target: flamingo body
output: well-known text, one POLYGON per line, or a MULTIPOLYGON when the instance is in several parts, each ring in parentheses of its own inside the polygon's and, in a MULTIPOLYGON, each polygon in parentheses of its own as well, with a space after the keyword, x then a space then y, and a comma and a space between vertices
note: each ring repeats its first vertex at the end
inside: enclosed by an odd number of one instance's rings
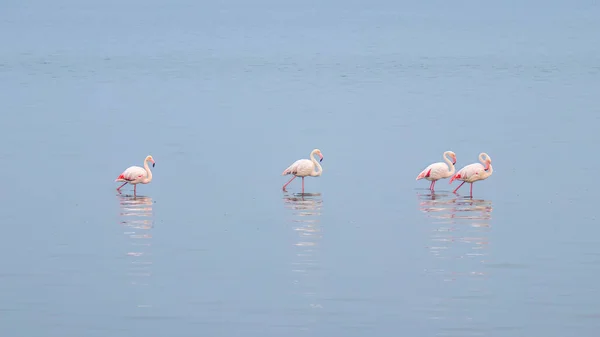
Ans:
POLYGON ((416 178, 416 180, 425 179, 432 182, 430 186, 430 190, 434 192, 434 187, 437 180, 451 177, 455 171, 456 156, 454 152, 450 151, 445 151, 443 157, 445 162, 440 162, 434 163, 426 167, 416 178), (448 156, 452 157, 452 162, 446 157, 448 156))
POLYGON ((134 166, 129 167, 118 176, 115 180, 115 182, 125 182, 116 189, 120 193, 121 188, 128 183, 134 185, 134 196, 136 196, 136 185, 141 183, 142 184, 147 184, 151 182, 153 177, 150 169, 148 165, 148 161, 152 162, 152 166, 155 167, 155 161, 150 155, 145 158, 144 163, 144 167, 134 166))
POLYGON ((147 173, 145 169, 141 167, 137 166, 131 166, 122 173, 119 176, 114 182, 127 182, 133 185, 140 183, 143 183, 144 178, 147 178, 147 173))
POLYGON ((493 174, 493 168, 491 164, 491 157, 485 153, 481 153, 479 156, 480 163, 469 164, 461 169, 455 174, 452 177, 449 182, 451 184, 455 180, 464 181, 454 190, 454 194, 464 183, 471 183, 471 197, 472 193, 473 183, 480 180, 485 180, 493 174))
POLYGON ((439 163, 434 163, 425 168, 417 177, 416 180, 425 179, 429 181, 435 181, 441 179, 450 177, 453 173, 448 168, 447 163, 437 162, 439 163))
POLYGON ((316 166, 311 160, 305 159, 300 159, 295 162, 291 165, 285 170, 283 171, 282 175, 286 175, 290 174, 294 175, 298 177, 302 177, 311 176, 315 170, 316 166))
POLYGON ((323 159, 323 155, 319 149, 314 149, 310 155, 310 159, 301 159, 296 161, 282 172, 282 175, 294 175, 283 187, 284 192, 286 187, 293 180, 297 177, 302 177, 302 193, 304 193, 304 178, 308 176, 316 177, 321 176, 323 170, 321 166, 314 157, 315 154, 319 156, 321 162, 323 159))
POLYGON ((469 183, 473 183, 477 181, 487 179, 491 174, 491 172, 486 171, 486 169, 482 164, 478 163, 474 163, 466 166, 461 169, 450 179, 450 184, 455 180, 460 180, 469 183))

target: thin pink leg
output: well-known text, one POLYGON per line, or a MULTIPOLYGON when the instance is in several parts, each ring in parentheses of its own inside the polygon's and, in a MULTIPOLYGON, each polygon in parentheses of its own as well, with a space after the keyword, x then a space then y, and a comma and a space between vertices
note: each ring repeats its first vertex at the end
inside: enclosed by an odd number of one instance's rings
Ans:
POLYGON ((304 194, 304 177, 302 177, 302 194, 304 194))
POLYGON ((453 193, 457 193, 455 192, 466 182, 464 181, 453 191, 453 193))
POLYGON ((433 191, 434 186, 434 182, 436 181, 432 181, 430 185, 430 189, 429 187, 430 191, 433 191))
POLYGON ((287 185, 289 185, 291 182, 292 181, 297 177, 295 176, 294 176, 283 186, 282 190, 283 188, 283 191, 287 191, 285 189, 287 185))
POLYGON ((472 195, 473 183, 470 183, 471 187, 470 185, 470 195, 472 198, 472 195))
POLYGON ((129 182, 126 182, 124 183, 119 187, 118 186, 117 191, 119 191, 120 194, 120 189, 129 182))
POLYGON ((136 186, 138 185, 134 185, 134 198, 136 195, 136 186))

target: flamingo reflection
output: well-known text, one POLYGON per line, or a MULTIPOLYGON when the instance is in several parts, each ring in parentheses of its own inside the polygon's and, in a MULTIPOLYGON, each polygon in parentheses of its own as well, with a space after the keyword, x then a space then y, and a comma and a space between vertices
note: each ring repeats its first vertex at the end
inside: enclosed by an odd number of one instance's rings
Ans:
MULTIPOLYGON (((124 233, 128 239, 131 248, 127 249, 128 262, 130 263, 129 274, 131 285, 138 286, 150 286, 149 281, 152 274, 151 266, 152 266, 151 242, 152 236, 151 231, 154 226, 153 205, 153 201, 151 197, 139 196, 135 197, 121 195, 117 196, 120 207, 120 217, 119 222, 123 227, 124 233)), ((142 293, 137 307, 143 307, 148 306, 146 297, 142 293)))
POLYGON ((429 220, 426 225, 430 233, 431 244, 427 247, 433 259, 424 262, 424 269, 438 281, 426 300, 429 305, 426 309, 430 319, 440 323, 440 334, 455 335, 454 328, 457 323, 466 329, 456 335, 464 336, 464 331, 477 331, 485 335, 487 322, 474 319, 478 313, 486 310, 491 292, 487 286, 490 275, 485 267, 488 257, 489 238, 493 207, 493 203, 489 200, 466 198, 461 198, 449 193, 426 193, 418 196, 419 210, 424 213, 429 220))
POLYGON ((302 195, 297 196, 289 194, 285 194, 283 198, 285 207, 291 211, 290 221, 293 229, 298 236, 293 244, 295 253, 295 258, 292 263, 293 283, 297 293, 310 299, 309 307, 314 308, 322 308, 317 297, 317 291, 320 287, 321 277, 321 272, 319 260, 319 244, 322 237, 322 231, 320 218, 322 209, 323 201, 320 193, 305 193, 302 195))
MULTIPOLYGON (((488 234, 491 229, 490 221, 493 208, 492 202, 488 200, 457 197, 453 194, 428 193, 419 195, 419 208, 428 218, 432 219, 432 240, 434 244, 429 247, 431 254, 440 259, 457 259, 472 258, 479 259, 481 263, 485 262, 484 258, 487 254, 485 250, 489 244, 488 234)), ((455 271, 446 273, 444 269, 438 270, 447 275, 449 280, 454 280, 459 275, 472 275, 484 276, 485 274, 480 269, 482 264, 475 264, 470 268, 477 268, 461 273, 455 271)), ((455 267, 457 265, 447 265, 455 267)))

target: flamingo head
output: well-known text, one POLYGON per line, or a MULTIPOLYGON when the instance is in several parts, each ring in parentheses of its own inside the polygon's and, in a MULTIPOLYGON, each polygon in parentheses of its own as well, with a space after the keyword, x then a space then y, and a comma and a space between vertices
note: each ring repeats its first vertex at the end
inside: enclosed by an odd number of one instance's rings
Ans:
POLYGON ((486 158, 483 160, 485 164, 485 170, 488 171, 490 169, 492 161, 490 156, 485 153, 483 153, 481 154, 482 158, 486 158))
POLYGON ((314 151, 312 152, 320 157, 320 160, 318 161, 322 162, 323 158, 323 156, 321 152, 322 151, 318 149, 314 149, 316 150, 312 150, 314 151))
POLYGON ((155 167, 155 162, 152 156, 150 155, 148 155, 145 160, 148 161, 150 161, 152 163, 152 167, 155 167))
POLYGON ((456 154, 454 152, 450 151, 449 154, 453 161, 452 164, 455 165, 457 161, 456 154))

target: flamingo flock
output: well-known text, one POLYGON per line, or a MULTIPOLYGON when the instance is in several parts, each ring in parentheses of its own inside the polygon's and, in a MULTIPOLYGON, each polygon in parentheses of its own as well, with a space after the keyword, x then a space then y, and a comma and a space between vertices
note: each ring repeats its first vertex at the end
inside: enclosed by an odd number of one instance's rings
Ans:
POLYGON ((456 156, 454 152, 450 151, 446 151, 443 155, 445 163, 440 162, 434 163, 425 168, 417 177, 416 180, 424 179, 431 181, 430 190, 434 193, 434 187, 437 180, 451 177, 449 182, 450 184, 455 180, 459 180, 463 181, 452 193, 456 193, 461 186, 466 182, 470 183, 470 195, 472 198, 473 187, 473 183, 480 180, 484 180, 491 176, 493 172, 492 161, 490 156, 486 153, 480 153, 479 158, 480 163, 471 164, 464 167, 455 173, 456 156), (450 156, 453 160, 451 163, 446 156, 450 156))
MULTIPOLYGON (((480 163, 474 163, 466 166, 455 173, 455 165, 457 161, 456 154, 452 151, 445 151, 442 156, 444 162, 438 162, 431 164, 419 173, 415 180, 425 179, 431 182, 429 189, 433 194, 436 182, 441 179, 450 178, 450 184, 455 180, 459 180, 463 182, 452 192, 456 193, 464 183, 470 183, 470 195, 472 198, 473 186, 474 182, 487 179, 493 174, 493 170, 491 157, 486 153, 480 153, 479 158, 480 163)), ((302 177, 302 195, 305 191, 304 180, 305 177, 318 177, 322 175, 323 169, 320 163, 323 159, 323 155, 320 149, 315 149, 310 152, 309 159, 301 159, 296 161, 283 171, 281 175, 294 175, 291 179, 283 185, 283 191, 286 191, 286 187, 297 177, 302 177), (319 161, 316 160, 315 155, 319 157, 319 161)), ((134 186, 134 198, 136 195, 136 188, 137 184, 149 184, 152 180, 153 176, 148 164, 150 161, 155 167, 155 162, 152 156, 148 155, 144 161, 143 167, 135 166, 129 167, 118 176, 115 182, 125 182, 117 188, 118 193, 128 183, 134 186)))

